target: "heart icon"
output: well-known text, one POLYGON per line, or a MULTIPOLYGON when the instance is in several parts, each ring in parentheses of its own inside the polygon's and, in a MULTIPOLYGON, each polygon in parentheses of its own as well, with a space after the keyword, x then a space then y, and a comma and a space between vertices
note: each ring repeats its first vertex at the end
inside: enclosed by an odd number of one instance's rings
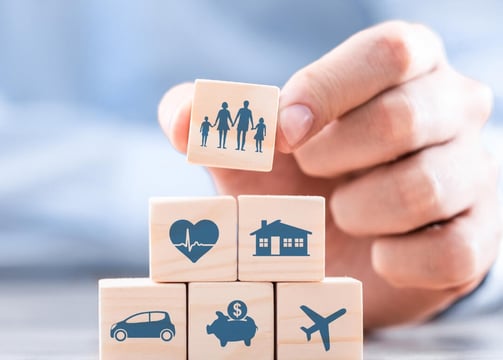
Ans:
POLYGON ((175 247, 193 263, 195 263, 215 245, 219 236, 219 230, 217 226, 213 221, 205 219, 200 221, 195 224, 187 220, 182 219, 176 221, 171 225, 169 233, 171 241, 175 247))

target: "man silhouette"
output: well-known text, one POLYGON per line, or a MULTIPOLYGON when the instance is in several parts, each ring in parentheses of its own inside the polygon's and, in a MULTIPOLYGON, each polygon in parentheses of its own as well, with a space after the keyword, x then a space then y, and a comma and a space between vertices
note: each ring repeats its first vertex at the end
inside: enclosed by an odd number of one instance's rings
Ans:
POLYGON ((249 129, 250 121, 252 129, 254 127, 253 123, 252 112, 248 109, 249 101, 245 100, 243 104, 244 107, 239 110, 234 121, 233 126, 236 122, 238 123, 237 130, 237 146, 235 150, 239 150, 244 151, 244 147, 246 138, 246 133, 249 129))

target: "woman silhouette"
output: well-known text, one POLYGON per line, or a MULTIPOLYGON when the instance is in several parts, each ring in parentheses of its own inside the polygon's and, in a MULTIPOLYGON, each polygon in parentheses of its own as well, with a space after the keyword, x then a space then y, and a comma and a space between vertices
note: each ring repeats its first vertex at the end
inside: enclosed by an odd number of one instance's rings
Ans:
POLYGON ((216 148, 221 148, 226 149, 225 142, 226 144, 226 138, 227 132, 230 128, 229 125, 228 120, 232 123, 232 119, 230 113, 227 109, 228 105, 225 101, 222 104, 222 109, 220 109, 218 113, 214 124, 212 125, 214 126, 218 123, 217 129, 219 130, 219 146, 216 148))

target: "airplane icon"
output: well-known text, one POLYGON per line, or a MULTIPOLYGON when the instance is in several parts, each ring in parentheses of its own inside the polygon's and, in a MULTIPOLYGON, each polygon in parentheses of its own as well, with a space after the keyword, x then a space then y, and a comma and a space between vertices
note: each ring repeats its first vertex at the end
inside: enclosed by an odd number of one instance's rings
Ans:
POLYGON ((330 345, 329 324, 340 317, 345 314, 347 310, 344 308, 342 308, 327 317, 324 317, 317 313, 315 311, 304 305, 299 308, 315 323, 311 327, 307 328, 303 326, 301 328, 306 334, 307 338, 307 342, 311 340, 311 336, 314 332, 319 331, 323 341, 325 351, 329 351, 330 345))

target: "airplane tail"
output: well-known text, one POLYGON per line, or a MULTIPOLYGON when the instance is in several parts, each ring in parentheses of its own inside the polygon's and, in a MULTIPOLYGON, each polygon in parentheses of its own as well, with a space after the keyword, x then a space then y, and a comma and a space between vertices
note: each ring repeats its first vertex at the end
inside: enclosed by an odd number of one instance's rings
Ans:
POLYGON ((309 340, 310 342, 311 338, 312 333, 310 332, 309 331, 306 327, 301 327, 301 331, 302 330, 306 333, 307 339, 308 342, 309 340))

